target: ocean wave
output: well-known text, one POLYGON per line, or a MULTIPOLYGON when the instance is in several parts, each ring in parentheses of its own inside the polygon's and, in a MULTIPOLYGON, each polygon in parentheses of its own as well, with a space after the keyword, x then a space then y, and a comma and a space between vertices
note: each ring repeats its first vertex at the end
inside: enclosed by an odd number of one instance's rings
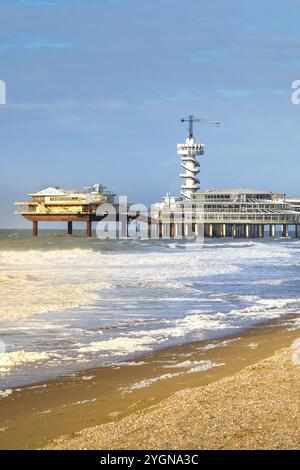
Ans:
POLYGON ((28 280, 23 279, 22 283, 12 281, 9 289, 3 289, 0 284, 0 320, 8 320, 26 318, 36 314, 79 307, 94 301, 97 297, 97 291, 108 286, 104 283, 95 285, 90 283, 82 284, 73 284, 63 283, 59 285, 44 282, 40 280, 36 281, 28 280))
POLYGON ((134 352, 142 352, 151 350, 151 345, 156 342, 156 338, 149 336, 143 336, 140 338, 133 338, 126 336, 128 337, 119 337, 97 342, 93 342, 86 346, 79 348, 78 352, 96 352, 107 351, 114 352, 118 355, 122 355, 134 352))
POLYGON ((0 353, 0 373, 8 373, 11 369, 27 363, 42 362, 48 360, 53 356, 45 352, 34 352, 16 351, 14 352, 0 353))
POLYGON ((238 272, 240 268, 229 263, 208 262, 205 258, 197 258, 194 253, 176 252, 143 252, 143 254, 129 252, 105 253, 89 249, 75 248, 70 250, 30 250, 26 251, 10 250, 1 250, 0 255, 0 263, 2 267, 0 282, 0 319, 10 319, 25 318, 38 313, 62 310, 79 307, 95 303, 99 297, 99 292, 104 289, 161 289, 194 291, 193 284, 186 278, 204 277, 212 275, 231 274, 238 272))
MULTIPOLYGON (((13 393, 13 390, 11 389, 7 389, 3 390, 0 390, 0 398, 5 398, 9 396, 13 393)), ((6 428, 2 428, 2 430, 4 429, 8 429, 6 428)))
MULTIPOLYGON (((195 313, 187 315, 183 318, 165 321, 166 326, 162 328, 158 326, 154 329, 144 329, 129 331, 125 334, 112 339, 97 342, 93 342, 80 348, 79 352, 85 353, 108 352, 112 355, 124 355, 132 353, 151 351, 156 348, 165 344, 169 341, 178 338, 191 337, 198 340, 207 338, 211 333, 229 331, 232 329, 242 328, 258 322, 270 319, 274 319, 282 316, 284 310, 295 304, 300 304, 300 298, 290 299, 257 299, 255 304, 241 309, 233 309, 227 313, 219 312, 211 314, 199 313, 195 313)), ((225 341, 211 345, 203 346, 203 349, 225 346, 232 340, 225 341)))
POLYGON ((146 379, 136 382, 130 386, 125 388, 121 388, 123 393, 130 393, 131 391, 148 387, 157 382, 166 380, 185 375, 186 374, 190 374, 202 372, 205 372, 215 367, 219 367, 224 365, 224 363, 218 363, 211 361, 188 361, 176 364, 172 367, 177 368, 188 369, 180 372, 168 373, 164 374, 148 379, 146 379))

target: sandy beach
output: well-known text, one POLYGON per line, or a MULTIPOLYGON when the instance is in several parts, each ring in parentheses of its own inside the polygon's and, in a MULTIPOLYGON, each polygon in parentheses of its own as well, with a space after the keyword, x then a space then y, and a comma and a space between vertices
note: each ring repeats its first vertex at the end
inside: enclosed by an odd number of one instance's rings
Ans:
POLYGON ((291 347, 280 350, 270 357, 244 369, 241 372, 217 381, 209 385, 178 392, 151 410, 132 415, 117 423, 109 424, 85 430, 72 437, 64 437, 54 442, 50 448, 55 449, 298 449, 300 444, 299 394, 300 386, 300 338, 293 342, 291 347))
POLYGON ((0 449, 31 449, 44 448, 67 449, 93 448, 97 449, 192 448, 294 448, 299 447, 299 371, 297 345, 299 335, 298 314, 256 326, 241 334, 210 341, 202 341, 161 350, 130 361, 86 371, 8 391, 6 395, 0 398, 0 449))

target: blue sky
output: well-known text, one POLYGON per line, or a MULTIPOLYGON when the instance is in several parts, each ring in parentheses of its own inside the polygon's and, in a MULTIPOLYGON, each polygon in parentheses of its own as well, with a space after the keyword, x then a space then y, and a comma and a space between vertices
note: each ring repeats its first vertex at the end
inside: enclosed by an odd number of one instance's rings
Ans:
POLYGON ((29 226, 14 214, 13 202, 24 198, 28 192, 38 190, 50 185, 68 187, 82 187, 99 181, 120 194, 127 194, 132 201, 149 203, 159 200, 166 192, 179 193, 179 158, 176 154, 176 144, 186 138, 186 126, 180 123, 180 118, 190 114, 222 121, 222 127, 199 125, 195 132, 199 141, 206 144, 206 154, 201 160, 202 170, 200 176, 202 188, 243 186, 289 193, 300 196, 299 131, 300 107, 291 103, 291 82, 300 78, 300 0, 140 0, 0 0, 0 78, 7 84, 7 105, 0 105, 1 167, 0 227, 29 226))

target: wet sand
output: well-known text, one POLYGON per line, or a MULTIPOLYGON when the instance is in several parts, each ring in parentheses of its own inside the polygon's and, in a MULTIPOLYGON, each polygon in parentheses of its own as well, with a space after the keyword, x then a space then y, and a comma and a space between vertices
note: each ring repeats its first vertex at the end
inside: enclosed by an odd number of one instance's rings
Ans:
POLYGON ((232 336, 214 341, 200 342, 169 348, 126 363, 87 371, 16 390, 11 395, 0 399, 0 449, 64 448, 68 449, 85 448, 109 449, 118 448, 144 449, 149 448, 299 448, 299 367, 291 361, 291 350, 287 349, 300 334, 293 326, 297 316, 293 316, 252 328, 242 335, 232 336))
POLYGON ((181 391, 160 403, 155 409, 127 417, 118 423, 104 425, 86 430, 73 437, 65 437, 53 443, 49 448, 56 449, 235 449, 299 449, 300 445, 299 393, 300 387, 300 338, 297 347, 282 349, 269 358, 248 367, 241 372, 219 380, 209 385, 181 391), (297 364, 292 360, 293 354, 298 356, 297 364))

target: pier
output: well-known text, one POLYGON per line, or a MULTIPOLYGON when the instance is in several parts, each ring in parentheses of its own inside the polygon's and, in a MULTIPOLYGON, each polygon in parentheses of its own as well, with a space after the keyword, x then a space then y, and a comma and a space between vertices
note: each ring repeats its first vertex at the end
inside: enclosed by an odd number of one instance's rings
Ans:
POLYGON ((200 190, 200 182, 198 178, 200 166, 197 158, 204 155, 205 149, 204 144, 197 143, 193 134, 193 122, 201 122, 219 125, 218 121, 210 121, 189 116, 185 121, 189 122, 188 136, 184 144, 177 144, 177 152, 181 160, 181 166, 186 172, 179 175, 184 181, 181 187, 181 197, 175 197, 168 194, 159 202, 153 205, 149 211, 133 211, 128 203, 121 205, 115 203, 115 194, 99 184, 79 190, 68 190, 54 187, 50 187, 36 193, 29 193, 30 200, 15 202, 18 208, 16 212, 32 223, 32 235, 37 238, 40 222, 65 222, 68 236, 73 235, 73 223, 80 222, 84 224, 87 238, 93 237, 93 223, 104 221, 115 226, 115 238, 128 238, 134 230, 134 238, 142 237, 152 239, 188 239, 197 237, 240 238, 263 238, 267 235, 272 238, 277 236, 286 237, 293 233, 296 238, 300 237, 300 199, 288 199, 284 193, 276 193, 243 188, 200 190), (139 231, 142 225, 144 234, 139 231))
POLYGON ((235 189, 209 190, 192 193, 190 202, 168 195, 161 202, 154 205, 149 213, 132 212, 129 207, 116 204, 111 193, 94 191, 92 186, 92 190, 84 192, 70 192, 53 188, 48 188, 38 193, 31 195, 31 201, 15 203, 19 206, 18 213, 32 223, 32 233, 34 237, 38 236, 39 222, 64 222, 66 226, 66 234, 71 237, 73 233, 73 223, 81 223, 85 225, 85 231, 88 238, 92 237, 93 231, 93 224, 104 220, 116 224, 117 238, 129 238, 129 225, 136 220, 135 235, 139 236, 139 224, 144 226, 144 238, 155 239, 173 239, 201 237, 210 238, 263 238, 267 235, 272 238, 277 236, 288 237, 292 232, 294 237, 300 237, 300 208, 298 200, 287 200, 283 193, 264 192, 239 188, 235 189), (100 215, 98 209, 100 205, 110 203, 114 213, 109 214, 105 212, 100 215))

